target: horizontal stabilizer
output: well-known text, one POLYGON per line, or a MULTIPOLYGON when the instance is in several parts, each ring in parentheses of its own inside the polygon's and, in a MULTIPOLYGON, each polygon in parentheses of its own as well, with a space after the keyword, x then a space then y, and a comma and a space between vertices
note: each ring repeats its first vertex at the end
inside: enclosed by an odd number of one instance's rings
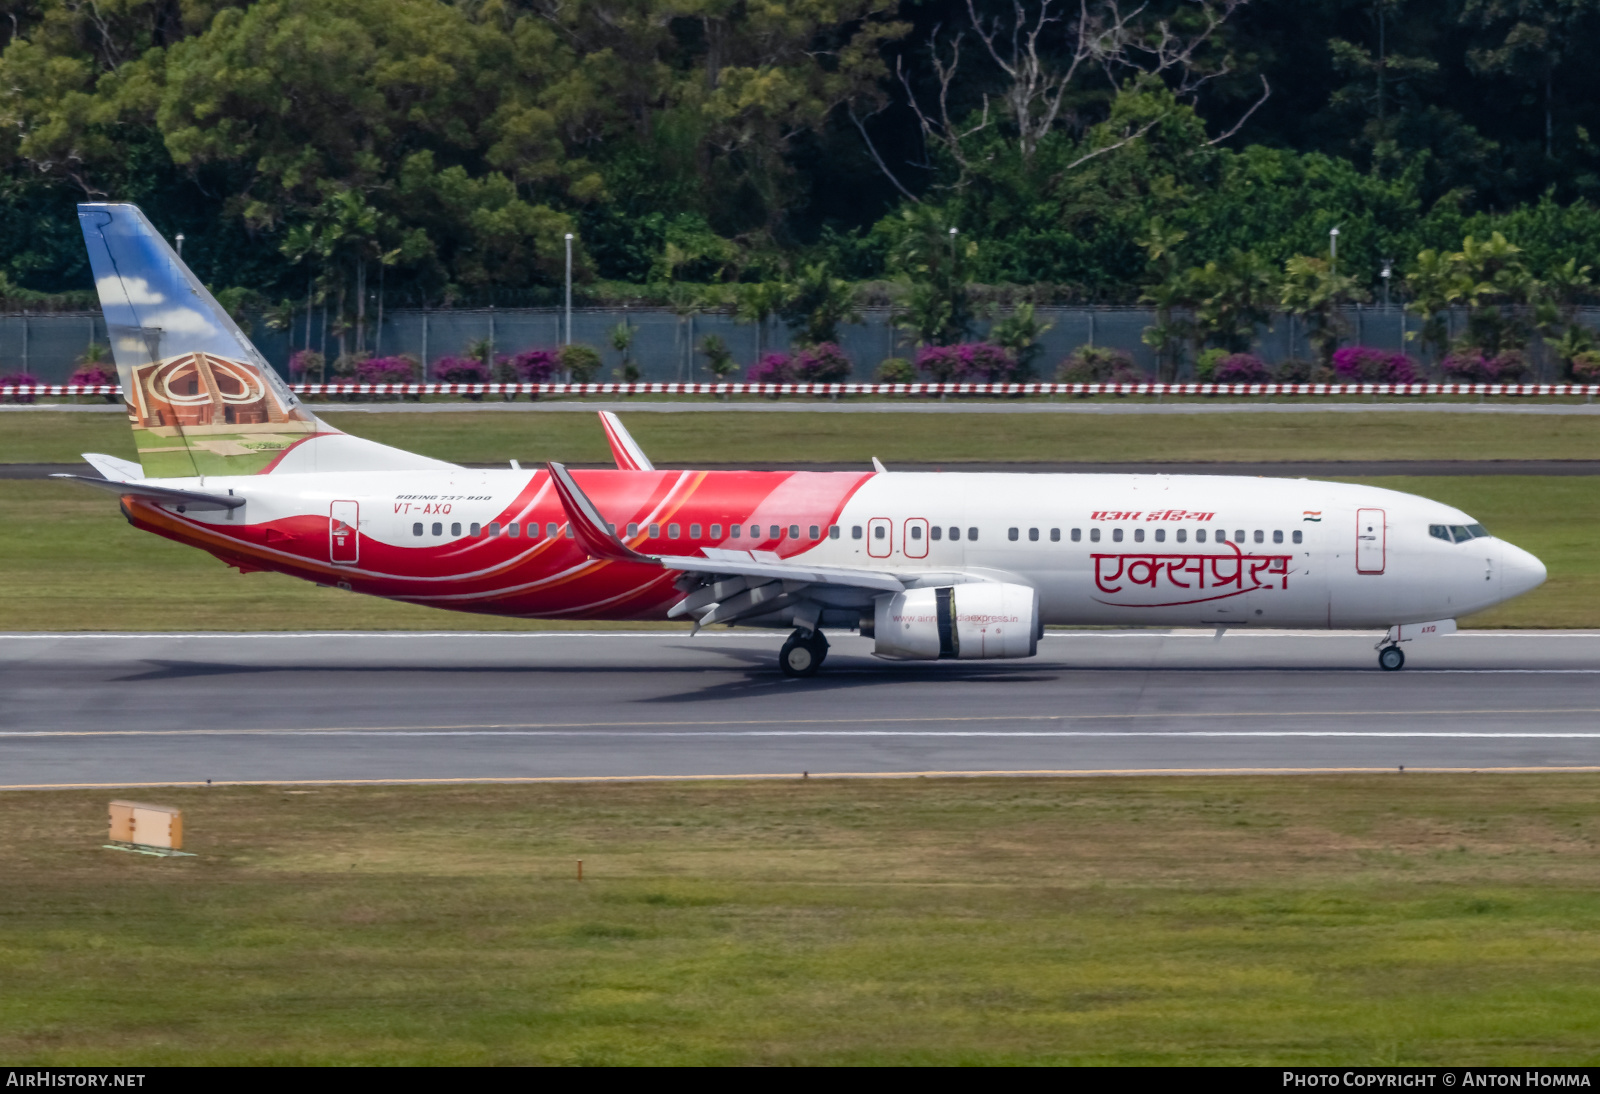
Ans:
POLYGON ((75 481, 123 496, 137 496, 168 504, 177 504, 196 511, 219 511, 239 508, 246 503, 246 499, 231 495, 221 495, 152 485, 144 481, 122 481, 67 474, 52 474, 51 478, 75 481))

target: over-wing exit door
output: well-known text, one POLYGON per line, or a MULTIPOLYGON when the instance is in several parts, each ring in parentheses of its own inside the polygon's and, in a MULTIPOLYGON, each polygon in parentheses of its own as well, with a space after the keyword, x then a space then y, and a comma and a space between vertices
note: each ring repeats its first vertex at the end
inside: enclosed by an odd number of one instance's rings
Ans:
POLYGON ((1357 517, 1356 568, 1359 574, 1383 574, 1386 563, 1386 542, 1385 511, 1381 509, 1358 509, 1357 517))
POLYGON ((332 501, 330 509, 330 561, 337 564, 356 564, 358 560, 359 507, 356 501, 332 501))

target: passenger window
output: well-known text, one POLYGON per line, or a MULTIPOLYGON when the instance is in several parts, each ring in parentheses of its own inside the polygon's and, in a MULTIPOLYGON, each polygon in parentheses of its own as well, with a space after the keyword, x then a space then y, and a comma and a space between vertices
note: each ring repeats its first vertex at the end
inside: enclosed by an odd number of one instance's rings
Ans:
POLYGON ((413 535, 421 537, 424 533, 424 527, 422 523, 414 523, 413 528, 413 535))
POLYGON ((834 525, 830 525, 828 531, 828 537, 833 540, 839 539, 841 535, 841 531, 840 526, 834 525))
POLYGON ((781 538, 781 527, 774 525, 770 527, 769 538, 775 540, 781 538))
POLYGON ((1050 542, 1059 542, 1061 538, 1061 533, 1059 528, 1052 528, 1050 531, 1050 542))
POLYGON ((799 539, 799 525, 791 525, 789 528, 788 536, 792 539, 799 539))
POLYGON ((710 538, 713 540, 717 540, 721 538, 722 532, 722 525, 713 523, 710 527, 710 538))
POLYGON ((1302 543, 1303 536, 1301 530, 1295 530, 1292 534, 1292 540, 1294 544, 1298 544, 1302 543))
POLYGON ((1090 528, 1090 542, 1099 542, 1101 538, 1101 530, 1098 528, 1090 528))
POLYGON ((695 523, 690 525, 690 538, 694 540, 698 540, 702 538, 702 525, 695 523))
POLYGON ((1141 528, 1134 529, 1134 542, 1143 542, 1145 538, 1145 531, 1141 528))
POLYGON ((491 536, 499 536, 502 530, 502 526, 500 522, 491 522, 489 527, 491 536))
POLYGON ((482 534, 482 526, 478 523, 472 523, 470 526, 470 535, 473 537, 480 537, 482 534))
POLYGON ((434 522, 431 530, 433 536, 441 536, 443 533, 443 526, 441 522, 434 522))
POLYGON ((1008 528, 1008 539, 1011 541, 1017 541, 1019 538, 1019 529, 1015 527, 1008 528))
POLYGON ((863 535, 863 531, 861 526, 852 526, 852 539, 857 540, 861 539, 863 535))
POLYGON ((736 539, 741 538, 742 526, 736 524, 729 527, 731 538, 736 539))
POLYGON ((1119 527, 1112 530, 1112 538, 1114 542, 1123 542, 1123 530, 1119 527))
POLYGON ((978 527, 969 527, 967 531, 967 539, 970 541, 977 541, 978 537, 978 527))
POLYGON ((1196 543, 1205 543, 1207 540, 1207 529, 1201 528, 1196 530, 1196 543))
POLYGON ((1039 529, 1030 527, 1028 537, 1030 542, 1037 542, 1039 539, 1039 529))
POLYGON ((749 528, 749 538, 756 539, 760 539, 760 526, 752 525, 749 528))
POLYGON ((1186 542, 1187 536, 1187 529, 1180 528, 1176 530, 1175 538, 1178 543, 1182 543, 1186 542))
POLYGON ((676 523, 669 523, 667 527, 667 534, 669 539, 674 540, 680 538, 681 526, 676 523))
POLYGON ((1239 543, 1245 543, 1245 530, 1235 530, 1234 538, 1234 542, 1239 543))
POLYGON ((639 526, 637 522, 630 522, 627 526, 627 534, 630 538, 638 536, 638 530, 639 526))
POLYGON ((875 539, 881 540, 886 537, 886 528, 882 525, 878 525, 873 528, 873 535, 875 539))
MULTIPOLYGON (((920 525, 914 524, 910 528, 910 535, 913 540, 920 541, 922 538, 922 529, 920 525)), ((816 538, 815 533, 815 526, 812 527, 812 538, 816 538)))
POLYGON ((949 530, 949 539, 952 541, 958 541, 961 539, 960 528, 953 525, 949 530))
POLYGON ((651 523, 648 527, 648 534, 650 539, 660 539, 660 525, 657 523, 651 523))
POLYGON ((1215 530, 1214 535, 1215 542, 1220 543, 1225 543, 1227 540, 1227 534, 1225 529, 1219 529, 1221 528, 1215 530))
MULTIPOLYGON (((812 540, 816 540, 820 538, 820 531, 819 526, 808 526, 808 539, 812 540)), ((920 538, 920 529, 917 534, 914 538, 920 538)))
POLYGON ((929 535, 931 540, 936 541, 942 540, 943 528, 940 526, 931 526, 929 535))
POLYGON ((564 534, 567 539, 575 539, 575 528, 569 523, 564 525, 563 526, 564 534))
POLYGON ((616 531, 616 527, 614 523, 608 522, 606 524, 607 530, 610 534, 615 535, 616 531))
POLYGON ((1081 530, 1077 528, 1072 528, 1070 537, 1072 542, 1079 542, 1081 539, 1081 530))
MULTIPOLYGON (((508 536, 515 538, 519 536, 521 526, 516 522, 510 522, 507 527, 507 532, 508 536)), ((537 525, 530 521, 528 525, 529 533, 529 538, 534 538, 537 533, 537 525)))
POLYGON ((1276 544, 1280 544, 1284 542, 1283 532, 1280 530, 1275 530, 1273 533, 1273 542, 1276 544))
POLYGON ((559 534, 559 525, 553 522, 546 523, 546 536, 549 538, 556 538, 559 534))
POLYGON ((1260 544, 1264 542, 1264 531, 1259 529, 1254 531, 1254 542, 1260 544))
POLYGON ((1154 530, 1154 538, 1157 543, 1164 542, 1166 534, 1165 529, 1158 528, 1154 530))
POLYGON ((451 524, 451 536, 456 537, 461 536, 461 525, 458 521, 451 524))

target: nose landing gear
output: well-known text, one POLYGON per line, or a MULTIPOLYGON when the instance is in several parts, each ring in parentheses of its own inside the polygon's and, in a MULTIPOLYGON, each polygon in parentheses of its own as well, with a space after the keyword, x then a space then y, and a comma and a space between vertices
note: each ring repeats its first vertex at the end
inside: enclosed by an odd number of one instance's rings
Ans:
POLYGON ((829 647, 826 639, 820 630, 804 631, 797 629, 787 640, 780 651, 779 664, 783 674, 792 677, 808 677, 814 675, 823 663, 829 647))
POLYGON ((1405 662, 1405 656, 1402 650, 1397 646, 1392 645, 1381 648, 1378 655, 1379 667, 1386 671, 1395 671, 1401 669, 1405 662))

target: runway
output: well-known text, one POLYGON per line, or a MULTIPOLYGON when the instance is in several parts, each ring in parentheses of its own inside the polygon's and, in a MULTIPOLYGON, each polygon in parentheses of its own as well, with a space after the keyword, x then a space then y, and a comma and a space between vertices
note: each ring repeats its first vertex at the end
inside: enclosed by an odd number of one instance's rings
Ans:
POLYGON ((819 677, 787 680, 775 668, 778 634, 719 632, 455 634, 0 635, 0 786, 8 788, 244 782, 451 781, 661 777, 1025 773, 1098 774, 1162 772, 1600 768, 1600 632, 1470 632, 1407 646, 1408 666, 1395 674, 1376 670, 1373 635, 1279 632, 1050 632, 1032 661, 894 664, 873 659, 866 639, 840 634, 819 677))

